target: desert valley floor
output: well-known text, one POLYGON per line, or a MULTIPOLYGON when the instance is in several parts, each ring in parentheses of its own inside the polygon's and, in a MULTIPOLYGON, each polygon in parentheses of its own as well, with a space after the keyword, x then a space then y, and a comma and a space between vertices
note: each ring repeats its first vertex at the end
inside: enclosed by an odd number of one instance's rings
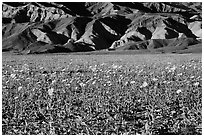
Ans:
POLYGON ((202 77, 201 60, 202 54, 153 54, 131 55, 124 54, 122 55, 75 55, 65 54, 61 55, 57 54, 29 55, 17 55, 3 54, 2 58, 2 130, 3 134, 39 134, 44 135, 57 134, 59 135, 63 134, 68 135, 72 134, 106 135, 121 134, 126 135, 137 134, 141 134, 145 135, 150 134, 156 135, 157 134, 189 134, 193 135, 202 133, 202 77))

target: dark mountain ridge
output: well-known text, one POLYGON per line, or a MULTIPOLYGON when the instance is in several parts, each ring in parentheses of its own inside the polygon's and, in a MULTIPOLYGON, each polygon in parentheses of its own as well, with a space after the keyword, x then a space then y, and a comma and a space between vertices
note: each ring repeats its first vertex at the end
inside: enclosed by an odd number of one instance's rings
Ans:
POLYGON ((112 50, 141 50, 169 52, 198 48, 202 51, 202 46, 200 46, 202 37, 202 2, 3 2, 2 7, 2 51, 7 51, 26 54, 33 53, 78 52, 107 49, 112 50), (196 47, 197 44, 200 47, 196 47))

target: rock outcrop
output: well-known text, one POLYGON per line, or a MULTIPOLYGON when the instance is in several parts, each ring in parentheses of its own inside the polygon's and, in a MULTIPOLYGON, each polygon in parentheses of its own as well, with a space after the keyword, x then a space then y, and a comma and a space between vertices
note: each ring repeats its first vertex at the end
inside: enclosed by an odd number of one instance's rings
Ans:
POLYGON ((172 52, 180 50, 186 50, 189 48, 196 48, 195 44, 200 48, 202 36, 202 2, 125 2, 65 2, 16 2, 12 3, 6 2, 2 4, 2 51, 10 51, 24 54, 58 52, 80 52, 106 49, 115 50, 143 50, 167 52, 172 52))

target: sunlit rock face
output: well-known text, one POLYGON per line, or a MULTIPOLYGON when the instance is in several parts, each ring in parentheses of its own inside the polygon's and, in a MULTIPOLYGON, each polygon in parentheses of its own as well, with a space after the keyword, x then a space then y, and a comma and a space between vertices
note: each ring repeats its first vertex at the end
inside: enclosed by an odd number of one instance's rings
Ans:
POLYGON ((59 2, 11 2, 13 3, 6 2, 2 4, 2 50, 20 53, 40 53, 59 52, 59 51, 68 52, 89 51, 106 49, 119 50, 154 50, 160 48, 164 48, 179 47, 178 49, 182 50, 194 45, 201 45, 202 33, 202 2, 122 2, 124 3, 116 2, 65 2, 67 3, 59 2), (179 45, 184 47, 186 48, 180 48, 179 45))

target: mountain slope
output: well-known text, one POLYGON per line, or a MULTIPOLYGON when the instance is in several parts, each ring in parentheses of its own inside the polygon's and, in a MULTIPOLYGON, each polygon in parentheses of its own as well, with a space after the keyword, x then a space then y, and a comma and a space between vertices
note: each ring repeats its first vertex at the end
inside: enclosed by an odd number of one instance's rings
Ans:
POLYGON ((202 36, 202 4, 198 2, 126 2, 55 2, 18 2, 11 3, 7 2, 2 4, 2 51, 7 51, 26 54, 32 53, 77 52, 107 49, 116 50, 144 50, 155 51, 155 49, 159 49, 166 48, 161 52, 180 50, 186 50, 189 48, 197 48, 196 45, 200 47, 202 36))

